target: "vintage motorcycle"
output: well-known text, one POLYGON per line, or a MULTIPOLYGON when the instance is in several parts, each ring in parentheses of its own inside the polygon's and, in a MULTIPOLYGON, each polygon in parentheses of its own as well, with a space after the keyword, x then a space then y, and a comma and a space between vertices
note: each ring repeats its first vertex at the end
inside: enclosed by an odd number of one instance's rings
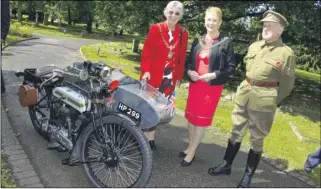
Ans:
POLYGON ((141 82, 125 76, 121 72, 99 64, 92 64, 89 60, 63 69, 52 66, 48 66, 37 69, 26 69, 22 72, 15 72, 16 77, 23 77, 23 82, 19 89, 19 100, 21 105, 28 108, 31 121, 36 131, 50 142, 47 147, 50 150, 55 149, 61 152, 69 151, 70 157, 62 161, 65 165, 83 165, 86 178, 93 187, 145 187, 150 179, 152 168, 152 155, 150 147, 141 129, 151 127, 161 122, 161 119, 169 121, 166 117, 167 113, 162 111, 166 105, 167 101, 157 93, 157 90, 141 82), (144 115, 143 112, 149 111, 150 115, 144 115))

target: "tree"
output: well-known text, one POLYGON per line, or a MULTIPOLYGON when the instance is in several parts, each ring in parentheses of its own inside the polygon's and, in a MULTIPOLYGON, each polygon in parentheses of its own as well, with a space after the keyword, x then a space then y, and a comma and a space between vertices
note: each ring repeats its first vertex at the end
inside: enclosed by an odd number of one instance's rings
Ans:
POLYGON ((71 25, 71 20, 72 22, 71 17, 71 6, 69 2, 67 6, 68 8, 68 25, 71 25))
POLYGON ((86 23, 86 31, 89 33, 93 32, 92 31, 92 25, 94 16, 95 6, 96 2, 90 0, 88 1, 78 1, 76 6, 78 11, 78 21, 81 21, 86 23))
POLYGON ((273 3, 277 11, 285 15, 290 24, 286 30, 283 36, 284 42, 288 44, 295 52, 297 56, 297 63, 299 67, 304 69, 308 71, 316 72, 320 73, 321 64, 320 53, 321 55, 320 44, 320 10, 321 6, 320 1, 278 1, 273 3))
POLYGON ((126 31, 132 33, 136 32, 141 34, 145 34, 151 23, 160 21, 164 19, 163 11, 167 3, 166 1, 126 1, 128 2, 120 1, 97 1, 96 3, 97 5, 95 10, 96 14, 97 21, 104 25, 106 30, 110 32, 115 31, 118 26, 122 27, 126 31))
MULTIPOLYGON (((320 9, 321 5, 320 1, 213 1, 209 0, 205 1, 189 0, 191 1, 183 1, 184 5, 184 13, 183 18, 180 22, 189 32, 189 38, 192 39, 205 33, 204 21, 205 11, 208 7, 213 6, 220 7, 223 12, 223 23, 221 29, 221 33, 234 39, 236 43, 235 48, 236 52, 243 55, 246 53, 249 44, 256 40, 260 39, 262 30, 262 22, 260 22, 266 10, 275 10, 285 16, 290 24, 286 29, 282 37, 283 41, 293 49, 298 57, 298 65, 303 69, 314 71, 320 70, 321 66, 320 51, 320 9)), ((75 23, 86 23, 86 30, 90 33, 92 29, 92 24, 94 21, 102 25, 107 33, 114 33, 120 26, 126 33, 136 33, 145 35, 148 29, 152 23, 160 22, 165 20, 163 11, 169 1, 95 1, 91 0, 83 1, 38 1, 30 0, 26 1, 19 1, 13 2, 20 12, 20 22, 21 20, 21 11, 33 8, 29 6, 37 7, 34 9, 42 9, 46 12, 53 22, 54 17, 60 20, 68 20, 68 24, 75 23)))
POLYGON ((22 23, 22 4, 23 2, 22 1, 18 1, 18 22, 22 23))

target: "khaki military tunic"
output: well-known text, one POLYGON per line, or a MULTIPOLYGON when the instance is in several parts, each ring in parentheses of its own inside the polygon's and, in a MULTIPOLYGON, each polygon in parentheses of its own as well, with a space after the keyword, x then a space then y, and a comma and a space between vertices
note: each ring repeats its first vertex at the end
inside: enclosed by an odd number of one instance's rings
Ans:
POLYGON ((252 149, 256 151, 262 151, 264 138, 267 136, 271 128, 277 106, 283 99, 289 95, 294 86, 295 76, 295 70, 296 66, 294 53, 288 46, 284 45, 281 39, 280 39, 272 43, 268 44, 263 40, 255 42, 250 45, 248 52, 244 59, 246 66, 246 77, 252 81, 257 82, 278 83, 278 86, 270 87, 255 86, 255 84, 251 85, 246 79, 238 86, 235 98, 236 105, 233 111, 232 116, 233 126, 231 140, 240 143, 248 128, 250 129, 252 149))

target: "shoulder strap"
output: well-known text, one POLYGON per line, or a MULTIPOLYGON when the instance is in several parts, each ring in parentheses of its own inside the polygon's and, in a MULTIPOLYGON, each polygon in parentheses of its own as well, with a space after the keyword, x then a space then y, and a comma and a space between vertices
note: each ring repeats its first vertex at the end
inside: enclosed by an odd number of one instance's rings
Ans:
MULTIPOLYGON (((181 50, 182 38, 183 33, 184 29, 184 27, 180 26, 180 41, 179 52, 181 50)), ((175 91, 175 87, 173 84, 172 89, 173 87, 173 93, 174 91, 175 91)), ((178 59, 178 64, 180 64, 180 56, 178 59)), ((170 98, 173 94, 172 92, 172 94, 168 97, 170 98)))
MULTIPOLYGON (((221 41, 214 44, 209 48, 211 49, 223 43, 228 39, 230 39, 228 37, 224 37, 221 41)), ((202 40, 202 38, 206 36, 202 36, 198 38, 199 43, 202 43, 203 38, 202 40)))
POLYGON ((183 30, 184 32, 184 27, 180 26, 180 48, 181 46, 182 40, 183 30))
POLYGON ((212 48, 221 44, 227 40, 228 38, 229 37, 224 37, 220 42, 216 43, 212 46, 212 48))
MULTIPOLYGON (((179 48, 180 46, 179 51, 181 50, 182 41, 182 37, 184 29, 184 27, 180 26, 180 44, 179 48)), ((178 60, 178 64, 180 64, 180 57, 178 60)))

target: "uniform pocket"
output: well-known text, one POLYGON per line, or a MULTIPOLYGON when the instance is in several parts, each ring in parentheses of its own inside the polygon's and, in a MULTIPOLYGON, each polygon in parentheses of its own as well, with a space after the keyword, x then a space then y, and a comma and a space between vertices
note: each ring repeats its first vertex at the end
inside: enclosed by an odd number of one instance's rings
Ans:
POLYGON ((242 89, 243 87, 247 86, 247 82, 245 80, 243 81, 238 85, 237 90, 238 91, 242 89))
POLYGON ((262 71, 265 76, 278 77, 279 71, 282 64, 280 61, 273 59, 269 58, 265 58, 267 59, 264 59, 264 65, 262 67, 262 71))
POLYGON ((271 112, 275 110, 276 108, 277 94, 277 90, 273 89, 274 90, 263 90, 259 88, 258 87, 255 91, 257 97, 254 103, 255 103, 256 109, 258 111, 271 112))
POLYGON ((249 89, 250 91, 250 86, 245 83, 247 82, 243 81, 237 88, 236 94, 235 95, 234 102, 241 106, 245 106, 246 102, 247 104, 249 89))
POLYGON ((247 54, 244 59, 244 61, 246 64, 246 69, 247 71, 250 70, 253 63, 253 59, 255 58, 256 54, 257 53, 250 53, 252 54, 247 54))

